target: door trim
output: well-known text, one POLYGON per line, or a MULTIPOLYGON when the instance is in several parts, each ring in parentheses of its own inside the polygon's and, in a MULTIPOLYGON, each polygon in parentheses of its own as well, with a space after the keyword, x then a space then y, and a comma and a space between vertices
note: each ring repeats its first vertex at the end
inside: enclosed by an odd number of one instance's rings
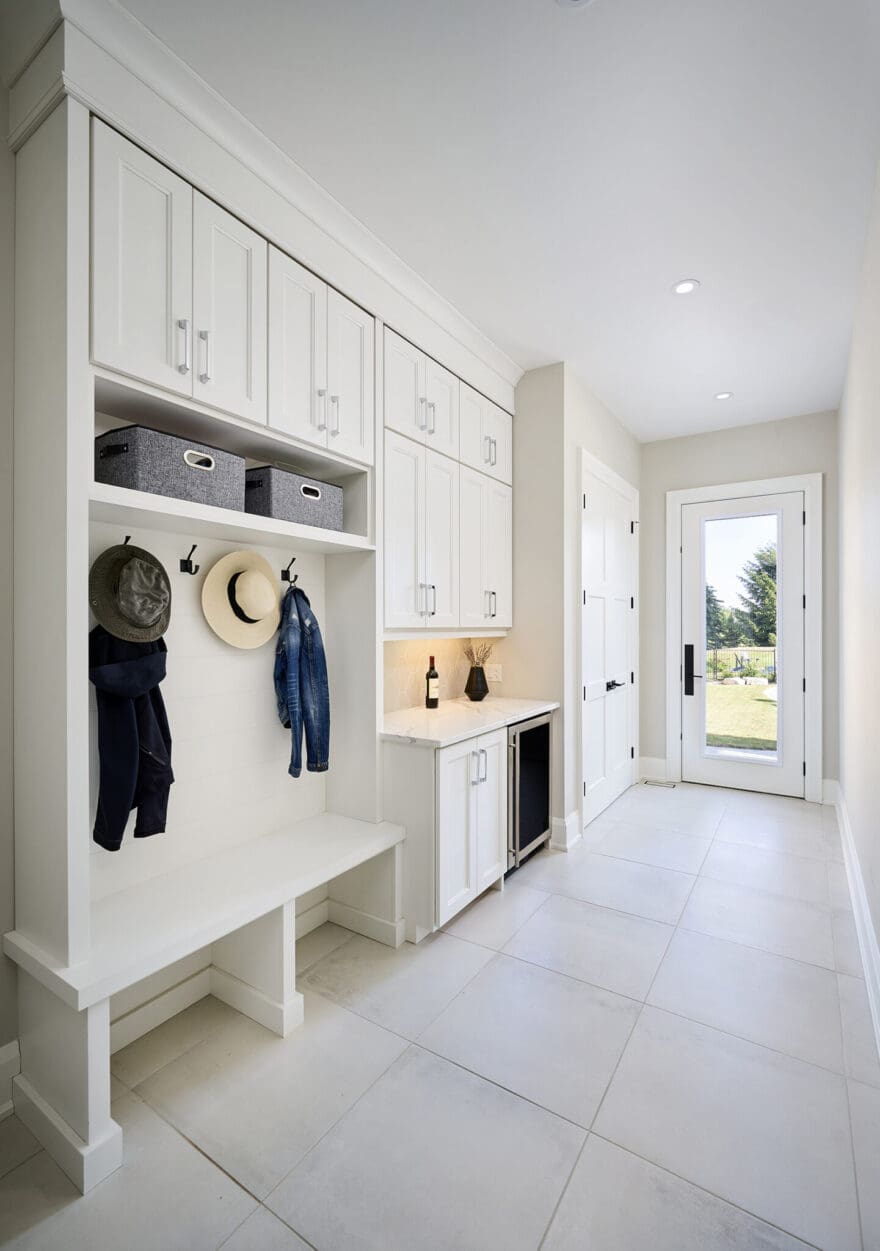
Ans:
POLYGON ((585 828, 586 810, 584 766, 584 705, 579 695, 586 681, 583 649, 581 645, 583 611, 583 498, 586 475, 590 473, 629 499, 632 507, 631 517, 634 527, 634 539, 631 574, 633 605, 629 643, 629 668, 634 676, 630 698, 629 720, 632 751, 631 782, 637 782, 639 775, 640 745, 639 741, 640 687, 639 665, 640 645, 640 599, 639 542, 640 490, 584 449, 581 449, 580 484, 577 501, 578 552, 575 638, 578 650, 578 702, 577 735, 578 767, 582 783, 578 804, 579 824, 577 835, 581 836, 585 828))
POLYGON ((804 660, 806 684, 805 707, 805 800, 822 803, 823 734, 822 595, 822 508, 823 474, 815 473, 678 490, 666 494, 666 781, 680 781, 682 776, 682 751, 681 680, 680 673, 682 580, 681 575, 682 505, 797 491, 804 493, 806 519, 804 534, 804 584, 806 599, 804 660))

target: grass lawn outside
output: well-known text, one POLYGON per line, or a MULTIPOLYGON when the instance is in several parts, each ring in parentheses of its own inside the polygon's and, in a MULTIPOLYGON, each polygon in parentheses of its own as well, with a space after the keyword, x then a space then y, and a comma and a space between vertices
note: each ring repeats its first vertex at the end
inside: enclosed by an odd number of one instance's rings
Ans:
POLYGON ((776 691, 771 697, 768 686, 729 686, 708 682, 706 686, 706 740, 708 746, 773 751, 777 750, 777 708, 776 691))

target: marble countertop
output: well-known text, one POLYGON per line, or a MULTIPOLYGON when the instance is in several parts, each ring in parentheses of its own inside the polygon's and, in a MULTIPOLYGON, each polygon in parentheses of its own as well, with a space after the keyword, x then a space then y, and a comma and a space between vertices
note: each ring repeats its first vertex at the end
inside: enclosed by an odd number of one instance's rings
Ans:
POLYGON ((482 702, 473 702, 465 698, 442 701, 437 709, 428 709, 421 706, 385 713, 381 738, 386 740, 409 743, 413 745, 440 748, 557 709, 559 702, 497 697, 489 695, 482 702))

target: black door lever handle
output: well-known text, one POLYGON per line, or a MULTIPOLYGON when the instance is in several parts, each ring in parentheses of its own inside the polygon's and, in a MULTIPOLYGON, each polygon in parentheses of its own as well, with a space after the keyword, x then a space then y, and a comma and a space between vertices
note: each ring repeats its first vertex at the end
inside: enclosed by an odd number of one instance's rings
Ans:
POLYGON ((625 685, 625 683, 612 680, 613 681, 606 681, 606 692, 611 691, 614 689, 621 687, 625 685))

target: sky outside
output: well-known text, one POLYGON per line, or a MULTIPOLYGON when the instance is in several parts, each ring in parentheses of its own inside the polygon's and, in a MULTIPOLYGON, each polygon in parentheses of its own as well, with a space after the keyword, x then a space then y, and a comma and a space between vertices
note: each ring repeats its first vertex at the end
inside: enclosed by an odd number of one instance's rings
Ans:
POLYGON ((777 543, 777 515, 771 514, 764 516, 741 517, 712 520, 705 522, 705 574, 707 584, 713 586, 722 601, 730 607, 741 607, 739 575, 747 561, 751 559, 757 549, 770 542, 777 543))

